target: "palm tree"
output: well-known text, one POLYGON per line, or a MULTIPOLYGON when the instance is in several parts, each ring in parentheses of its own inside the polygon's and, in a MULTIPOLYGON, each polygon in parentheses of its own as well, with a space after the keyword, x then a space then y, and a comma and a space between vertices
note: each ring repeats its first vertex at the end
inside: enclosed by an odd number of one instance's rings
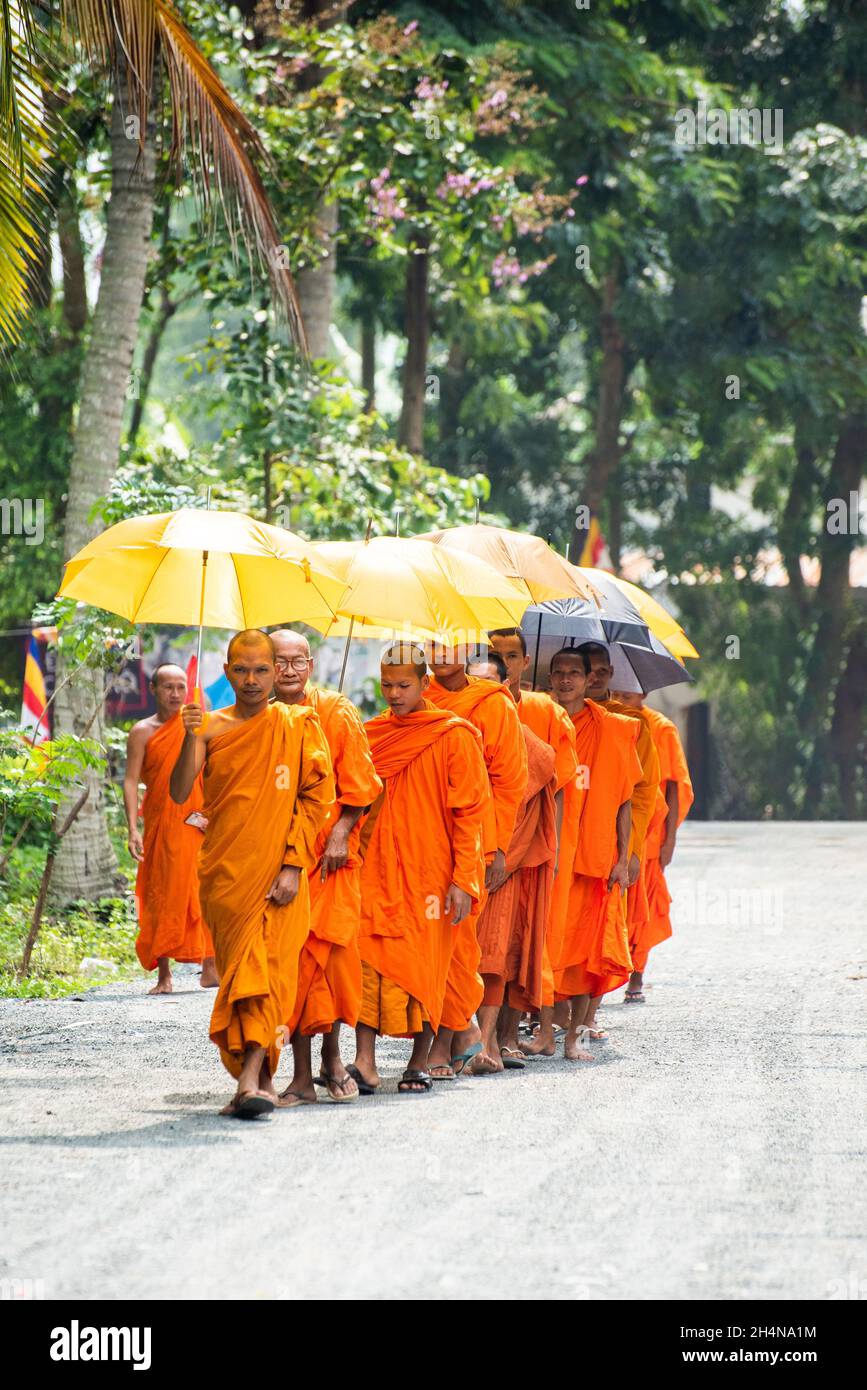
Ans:
MULTIPOLYGON (((186 152, 194 181, 206 208, 217 202, 233 245, 240 240, 268 272, 275 301, 296 342, 304 348, 304 332, 293 280, 259 170, 265 156, 260 137, 218 77, 167 0, 66 0, 66 23, 93 66, 104 71, 113 91, 110 144, 112 180, 99 288, 82 375, 78 417, 70 469, 64 543, 67 558, 88 541, 96 529, 89 517, 96 501, 108 491, 118 463, 124 412, 145 286, 155 202, 156 114, 165 85, 171 117, 171 152, 179 162, 186 152)), ((58 853, 52 891, 56 900, 93 899, 112 891, 117 867, 103 815, 101 782, 94 776, 89 784, 89 799, 58 853)), ((57 701, 56 724, 62 731, 81 733, 91 722, 103 699, 102 676, 96 675, 67 684, 57 701)), ((81 793, 78 786, 70 791, 70 803, 81 793)))

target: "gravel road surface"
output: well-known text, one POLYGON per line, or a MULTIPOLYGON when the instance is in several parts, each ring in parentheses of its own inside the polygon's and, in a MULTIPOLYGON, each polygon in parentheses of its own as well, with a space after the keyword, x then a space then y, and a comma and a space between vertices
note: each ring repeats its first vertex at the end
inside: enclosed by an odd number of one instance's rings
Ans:
POLYGON ((614 995, 600 1015, 611 1034, 592 1065, 541 1061, 521 1072, 438 1085, 432 1097, 400 1097, 394 1090, 408 1044, 381 1044, 386 1093, 345 1107, 324 1102, 249 1125, 217 1117, 232 1088, 206 1035, 212 996, 200 990, 194 975, 179 976, 174 997, 149 999, 145 980, 91 992, 83 1000, 0 1002, 0 1125, 2 1201, 0 1280, 31 1281, 46 1298, 381 1299, 551 1298, 560 1299, 867 1298, 867 1205, 864 1180, 867 1059, 867 941, 865 937, 866 826, 846 824, 694 824, 684 827, 670 879, 675 896, 675 937, 651 956, 647 1005, 626 1007, 614 995))

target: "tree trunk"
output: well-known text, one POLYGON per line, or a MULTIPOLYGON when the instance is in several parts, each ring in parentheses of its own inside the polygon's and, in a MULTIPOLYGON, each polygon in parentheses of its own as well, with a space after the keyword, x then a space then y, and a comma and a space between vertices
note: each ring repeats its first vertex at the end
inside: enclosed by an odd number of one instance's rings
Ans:
MULTIPOLYGON (((316 218, 320 241, 326 254, 316 266, 303 269, 296 276, 296 285, 311 359, 327 357, 329 349, 329 334, 336 281, 336 236, 339 218, 338 203, 323 200, 319 203, 316 218)), ((305 21, 316 21, 319 28, 326 29, 346 20, 347 4, 338 0, 304 0, 300 14, 305 21)), ((318 64, 305 69, 298 81, 300 90, 307 90, 321 81, 325 73, 318 64)))
MULTIPOLYGON (((843 678, 848 655, 843 643, 852 602, 849 581, 850 559, 856 536, 848 533, 836 534, 829 529, 826 510, 820 547, 821 573, 813 606, 815 635, 805 672, 805 692, 800 711, 801 731, 808 745, 812 745, 801 812, 803 818, 812 819, 820 816, 822 795, 828 779, 830 716, 839 681, 843 678)), ((836 442, 826 493, 826 500, 843 499, 847 504, 852 493, 858 494, 867 456, 867 416, 853 415, 844 420, 836 442)))
POLYGON ((88 313, 84 249, 80 227, 78 210, 73 192, 67 184, 59 197, 57 216, 58 238, 62 261, 63 281, 63 317, 69 336, 77 340, 87 323, 88 313))
MULTIPOLYGON (((460 472, 458 452, 459 442, 460 410, 467 388, 466 366, 467 358, 463 344, 457 337, 450 340, 446 367, 442 375, 438 415, 439 435, 439 457, 444 467, 455 473, 460 472)), ((496 485, 496 478, 492 478, 492 484, 496 485)))
POLYGON ((362 320, 361 329, 361 383, 365 396, 365 411, 370 412, 375 408, 376 398, 376 320, 369 312, 362 320))
POLYGON ((850 645, 847 663, 837 688, 834 713, 830 734, 830 742, 837 773, 842 817, 846 820, 857 820, 863 812, 859 802, 859 791, 863 792, 865 760, 863 746, 865 734, 864 712, 867 705, 867 631, 863 625, 854 632, 850 645))
MULTIPOLYGON (((143 153, 136 142, 125 137, 121 101, 115 100, 111 130, 112 181, 99 290, 88 349, 83 368, 79 413, 71 463, 63 549, 67 559, 89 540, 99 527, 88 518, 95 501, 107 492, 117 467, 128 386, 143 299, 154 210, 155 155, 152 129, 148 133, 143 153)), ((88 772, 58 809, 57 824, 62 824, 83 789, 90 791, 84 807, 59 846, 51 888, 52 900, 62 904, 77 898, 93 899, 114 892, 117 863, 106 826, 102 780, 99 773, 88 772)), ((104 676, 84 670, 59 693, 55 708, 55 728, 60 732, 82 732, 97 705, 100 709, 95 736, 102 739, 101 714, 104 697, 104 676)), ((58 657, 57 680, 63 680, 63 658, 58 657)))
POLYGON ((779 525, 779 543, 789 582, 789 595, 799 624, 804 625, 808 620, 810 606, 800 562, 809 525, 808 519, 812 509, 811 503, 814 493, 816 453, 812 447, 798 442, 796 431, 795 452, 795 463, 789 492, 779 525))
POLYGON ((301 269, 295 279, 311 359, 327 357, 329 349, 329 335, 336 278, 336 250, 334 241, 338 224, 338 204, 321 202, 317 214, 318 237, 323 247, 327 248, 326 256, 315 266, 301 269))
MULTIPOLYGON (((601 344, 601 357, 596 420, 595 443, 586 460, 586 474, 583 487, 577 501, 599 517, 609 481, 619 462, 621 447, 619 439, 623 409, 625 374, 625 344, 616 313, 616 302, 619 286, 617 268, 605 275, 599 321, 601 344)), ((587 531, 575 529, 569 547, 569 558, 577 563, 587 531)))
POLYGON ((405 327, 407 346, 403 374, 403 395, 399 431, 399 443, 415 454, 423 454, 423 436, 426 368, 429 326, 428 285, 429 260, 426 241, 419 238, 408 262, 405 297, 405 327))

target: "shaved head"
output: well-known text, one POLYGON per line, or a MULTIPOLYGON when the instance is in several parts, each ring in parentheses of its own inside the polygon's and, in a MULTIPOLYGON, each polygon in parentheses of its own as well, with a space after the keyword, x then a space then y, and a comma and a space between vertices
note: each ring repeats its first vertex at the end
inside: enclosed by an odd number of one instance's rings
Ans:
POLYGON ((308 639, 302 634, 290 629, 278 629, 270 633, 270 637, 278 654, 283 650, 291 646, 294 656, 296 649, 298 654, 310 656, 310 648, 308 639))
POLYGON ((271 633, 275 654, 276 675, 275 680, 275 693, 277 698, 287 704, 298 704, 305 701, 307 682, 312 672, 313 665, 309 642, 305 636, 291 629, 279 629, 271 633))
POLYGON ((419 680, 427 674, 427 663, 424 651, 418 643, 401 641, 390 644, 385 648, 381 656, 381 664, 382 668, 393 667, 411 667, 419 680))
POLYGON ((274 643, 268 634, 259 629, 246 629, 235 634, 230 641, 227 650, 227 661, 231 662, 238 648, 253 649, 262 646, 267 652, 270 660, 273 664, 275 654, 274 643))

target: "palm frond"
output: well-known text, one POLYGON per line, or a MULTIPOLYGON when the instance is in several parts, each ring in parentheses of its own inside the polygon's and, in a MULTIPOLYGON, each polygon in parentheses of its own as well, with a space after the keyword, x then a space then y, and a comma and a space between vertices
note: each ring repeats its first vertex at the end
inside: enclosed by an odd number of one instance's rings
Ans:
POLYGON ((304 350, 306 342, 297 293, 270 203, 259 169, 266 157, 260 137, 199 49, 168 0, 64 0, 66 25, 76 33, 93 64, 106 65, 125 80, 130 112, 138 117, 137 137, 143 145, 153 88, 155 57, 158 49, 168 77, 172 118, 172 154, 179 160, 186 155, 192 179, 207 209, 219 205, 234 249, 239 237, 268 273, 279 309, 296 341, 304 350))
POLYGON ((42 82, 32 56, 32 31, 15 0, 0 0, 0 32, 3 36, 0 51, 0 345, 15 343, 20 326, 30 309, 29 272, 37 258, 40 233, 48 210, 42 186, 49 135, 49 118, 42 96, 42 82))
POLYGON ((287 319, 293 337, 303 350, 307 346, 297 293, 273 213, 257 164, 265 162, 265 151, 257 131, 235 102, 166 0, 155 0, 161 51, 168 70, 173 122, 172 152, 178 156, 185 148, 207 206, 215 193, 222 208, 233 243, 240 233, 250 253, 253 249, 270 276, 279 307, 287 319))

